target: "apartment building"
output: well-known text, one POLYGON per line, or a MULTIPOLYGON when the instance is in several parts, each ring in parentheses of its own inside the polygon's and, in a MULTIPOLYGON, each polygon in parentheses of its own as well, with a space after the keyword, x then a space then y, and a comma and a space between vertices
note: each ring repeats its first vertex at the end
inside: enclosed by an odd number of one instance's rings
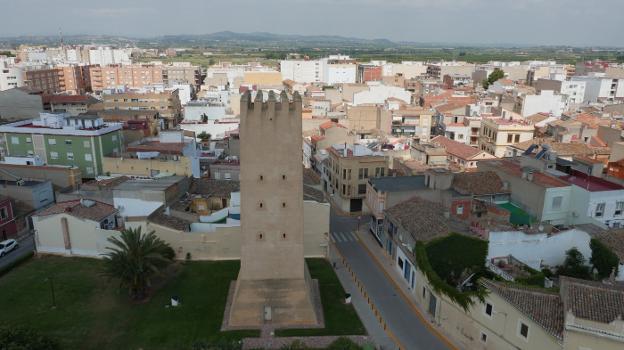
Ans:
POLYGON ((182 108, 178 94, 178 90, 168 91, 160 92, 126 92, 107 94, 102 95, 104 110, 126 110, 130 111, 143 110, 150 110, 159 112, 161 120, 161 128, 167 129, 176 126, 182 118, 182 108))
POLYGON ((352 130, 359 134, 365 134, 370 133, 376 130, 389 134, 391 132, 392 122, 392 113, 381 106, 377 105, 364 105, 360 106, 347 107, 347 126, 352 130))
POLYGON ((481 127, 478 144, 480 150, 487 152, 499 158, 505 157, 507 146, 533 139, 535 129, 533 125, 523 120, 516 120, 500 118, 482 118, 481 127))
POLYGON ((554 116, 561 116, 567 106, 567 97, 556 93, 551 90, 543 90, 540 94, 536 95, 530 94, 517 94, 513 112, 520 114, 524 117, 527 117, 539 113, 546 113, 551 114, 554 116))
POLYGON ((2 91, 10 89, 24 86, 24 75, 22 69, 14 66, 15 62, 15 58, 12 57, 0 56, 0 91, 2 91))
POLYGON ((89 111, 90 107, 100 102, 100 101, 95 98, 88 95, 44 95, 42 96, 44 110, 54 112, 63 112, 73 116, 85 113, 89 111))
POLYGON ((105 65, 103 66, 96 65, 88 67, 89 73, 90 83, 92 91, 97 92, 108 89, 124 86, 131 88, 140 88, 157 84, 163 84, 163 72, 160 66, 152 65, 105 65))
POLYGON ((123 86, 130 88, 137 89, 149 86, 162 85, 166 87, 170 87, 177 84, 187 84, 198 88, 201 84, 201 71, 198 66, 194 66, 187 62, 180 62, 167 65, 157 64, 132 64, 123 65, 119 64, 113 65, 93 65, 88 67, 91 90, 96 92, 123 86))
POLYGON ((32 70, 25 71, 25 85, 33 89, 42 91, 47 94, 63 93, 74 94, 84 94, 88 89, 86 74, 84 67, 78 66, 62 66, 58 67, 32 70))
POLYGON ((369 209, 363 206, 363 201, 366 195, 368 179, 374 177, 383 177, 389 175, 388 160, 386 156, 379 152, 374 152, 365 146, 357 144, 337 144, 328 149, 329 156, 325 162, 327 162, 324 168, 325 173, 322 178, 322 187, 331 197, 334 203, 342 210, 346 212, 367 212, 369 209))
POLYGON ((421 140, 429 140, 433 123, 433 117, 434 111, 429 109, 415 107, 417 108, 407 108, 393 111, 392 124, 392 133, 396 135, 406 135, 421 140))
POLYGON ((103 173, 102 169, 102 158, 106 155, 120 153, 122 142, 121 124, 105 124, 101 117, 90 115, 71 116, 63 113, 40 113, 39 119, 18 121, 0 126, 0 132, 4 137, 7 156, 27 156, 39 158, 44 164, 74 166, 80 168, 84 178, 92 178, 103 173))

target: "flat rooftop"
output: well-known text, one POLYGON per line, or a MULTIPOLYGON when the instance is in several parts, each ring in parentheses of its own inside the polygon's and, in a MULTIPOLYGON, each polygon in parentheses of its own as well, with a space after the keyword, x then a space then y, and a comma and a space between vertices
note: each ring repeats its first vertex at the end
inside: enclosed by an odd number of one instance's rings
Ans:
POLYGON ((408 191, 422 189, 426 189, 425 182, 425 175, 417 175, 415 176, 407 176, 387 177, 371 178, 369 181, 374 188, 378 191, 387 192, 393 192, 408 191))
POLYGON ((115 190, 130 191, 155 191, 164 190, 177 183, 186 177, 182 176, 170 176, 151 180, 128 180, 118 185, 114 188, 115 190))
POLYGON ((591 192, 611 191, 618 190, 624 190, 623 186, 607 181, 603 179, 591 176, 578 172, 574 172, 571 174, 566 176, 560 177, 560 179, 577 186, 585 189, 591 192))

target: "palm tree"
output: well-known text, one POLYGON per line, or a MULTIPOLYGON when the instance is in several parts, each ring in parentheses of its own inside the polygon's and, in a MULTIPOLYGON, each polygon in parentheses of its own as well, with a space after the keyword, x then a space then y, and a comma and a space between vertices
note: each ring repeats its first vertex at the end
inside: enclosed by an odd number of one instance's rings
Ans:
POLYGON ((151 284, 151 278, 159 273, 174 260, 175 253, 171 247, 165 242, 156 236, 153 231, 146 234, 141 234, 141 227, 134 229, 126 229, 122 231, 120 237, 109 237, 108 241, 114 246, 106 248, 110 251, 104 254, 105 270, 105 274, 120 279, 120 287, 128 287, 130 297, 134 300, 142 300, 147 296, 147 292, 151 284))

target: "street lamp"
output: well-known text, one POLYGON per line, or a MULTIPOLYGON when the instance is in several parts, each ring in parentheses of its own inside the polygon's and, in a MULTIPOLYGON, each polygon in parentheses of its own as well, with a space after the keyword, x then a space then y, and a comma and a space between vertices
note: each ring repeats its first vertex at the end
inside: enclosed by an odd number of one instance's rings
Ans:
POLYGON ((52 300, 52 309, 55 309, 56 307, 55 293, 53 280, 51 277, 47 277, 45 281, 48 281, 50 285, 51 296, 52 300))

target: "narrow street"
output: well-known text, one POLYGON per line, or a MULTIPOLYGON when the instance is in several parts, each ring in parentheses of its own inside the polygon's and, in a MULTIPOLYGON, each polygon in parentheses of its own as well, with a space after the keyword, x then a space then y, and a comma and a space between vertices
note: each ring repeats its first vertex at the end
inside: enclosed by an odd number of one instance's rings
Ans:
POLYGON ((34 235, 30 235, 25 237, 18 242, 19 244, 18 248, 9 253, 3 257, 0 258, 0 269, 3 269, 4 267, 9 265, 15 261, 28 254, 34 251, 34 235))
MULTIPOLYGON (((426 350, 449 349, 436 335, 431 332, 392 283, 361 244, 355 232, 358 227, 358 218, 339 216, 332 210, 330 222, 331 240, 340 253, 347 261, 357 277, 363 284, 369 296, 392 332, 400 344, 405 349, 421 349, 426 350)), ((360 293, 356 290, 346 292, 360 293)), ((360 225, 365 225, 362 218, 360 225)))

